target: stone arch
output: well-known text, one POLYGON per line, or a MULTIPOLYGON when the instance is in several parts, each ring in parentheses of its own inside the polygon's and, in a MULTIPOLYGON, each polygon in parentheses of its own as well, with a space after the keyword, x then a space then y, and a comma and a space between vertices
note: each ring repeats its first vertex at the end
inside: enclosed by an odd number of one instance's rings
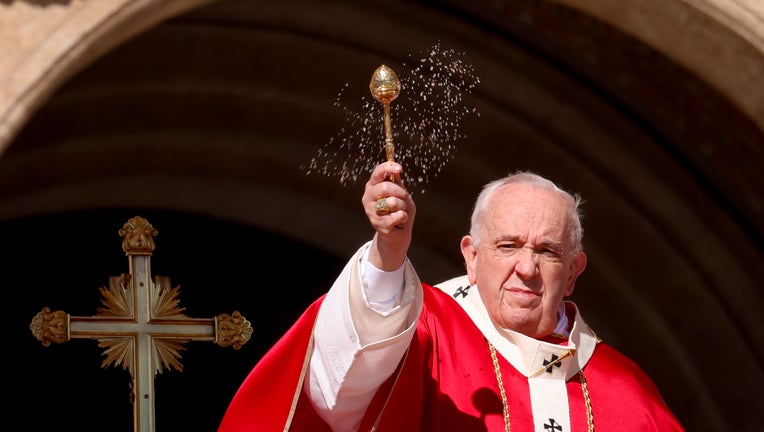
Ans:
POLYGON ((0 24, 2 54, 0 115, 0 220, 3 224, 33 216, 118 207, 180 211, 267 231, 318 248, 327 255, 345 257, 369 232, 357 211, 357 190, 338 188, 334 180, 296 175, 292 168, 309 153, 316 141, 332 134, 341 120, 325 108, 346 79, 365 77, 380 60, 402 63, 413 44, 436 35, 467 51, 485 74, 473 101, 482 112, 453 162, 420 198, 419 246, 412 253, 426 279, 446 278, 462 270, 454 253, 478 185, 519 164, 551 176, 588 197, 587 246, 593 263, 575 294, 589 320, 603 337, 633 356, 650 371, 689 429, 746 430, 755 428, 755 395, 764 382, 762 364, 761 288, 764 187, 761 182, 764 88, 755 82, 764 68, 762 10, 756 1, 601 2, 597 1, 372 3, 344 2, 258 2, 259 11, 251 11, 246 1, 98 1, 6 1, 0 24), (139 58, 165 67, 167 52, 179 66, 161 80, 119 71, 139 58), (153 106, 166 114, 158 124, 141 124, 128 115, 153 106), (198 65, 182 52, 194 49, 196 54, 231 53, 213 66, 198 65), (732 361, 747 374, 745 382, 712 379, 732 361), (315 72, 322 65, 323 90, 304 82, 289 67, 315 72), (256 48, 262 58, 284 65, 282 69, 235 57, 256 48), (127 105, 112 118, 104 114, 116 99, 127 105), (256 74, 261 83, 244 82, 237 70, 256 74), (82 112, 99 120, 100 125, 82 125, 82 112), (219 117, 204 108, 220 108, 219 117))

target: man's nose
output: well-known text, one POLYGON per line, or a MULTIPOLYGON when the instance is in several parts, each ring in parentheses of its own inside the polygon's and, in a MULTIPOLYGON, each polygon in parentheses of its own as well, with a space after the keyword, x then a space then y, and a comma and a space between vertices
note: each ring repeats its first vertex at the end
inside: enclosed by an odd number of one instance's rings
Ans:
POLYGON ((539 270, 539 257, 537 253, 531 249, 527 248, 522 248, 516 255, 517 258, 516 271, 521 277, 528 279, 537 275, 539 270))

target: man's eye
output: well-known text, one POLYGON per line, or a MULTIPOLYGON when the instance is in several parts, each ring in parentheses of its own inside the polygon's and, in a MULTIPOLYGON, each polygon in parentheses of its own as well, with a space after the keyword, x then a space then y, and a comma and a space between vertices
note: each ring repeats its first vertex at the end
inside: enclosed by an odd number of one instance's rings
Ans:
POLYGON ((553 261, 557 261, 561 260, 561 254, 558 250, 554 249, 544 248, 546 249, 542 249, 540 253, 542 257, 546 260, 553 261))
POLYGON ((511 243, 501 243, 497 245, 500 249, 515 249, 519 247, 518 245, 511 243))
POLYGON ((502 252, 505 253, 510 253, 515 252, 520 249, 520 246, 516 244, 512 243, 502 243, 497 245, 497 249, 502 252))

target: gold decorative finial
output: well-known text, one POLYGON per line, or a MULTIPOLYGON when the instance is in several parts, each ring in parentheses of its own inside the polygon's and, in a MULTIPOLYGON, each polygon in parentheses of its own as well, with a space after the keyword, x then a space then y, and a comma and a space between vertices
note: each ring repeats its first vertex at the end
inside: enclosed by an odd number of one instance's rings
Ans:
POLYGON ((147 220, 137 215, 124 224, 123 228, 119 230, 119 235, 123 238, 122 249, 129 255, 151 255, 155 248, 154 237, 159 233, 147 220))
POLYGON ((216 338, 215 342, 222 347, 232 346, 236 350, 240 349, 251 337, 253 330, 251 323, 238 311, 234 311, 232 315, 223 313, 217 315, 215 320, 216 324, 216 338))
POLYGON ((372 76, 370 84, 370 90, 374 98, 378 101, 384 104, 389 104, 400 95, 401 85, 398 76, 392 69, 385 65, 382 65, 376 69, 372 76))
MULTIPOLYGON (((394 156, 395 150, 393 142, 390 112, 390 103, 397 98, 401 90, 401 83, 396 73, 392 69, 385 65, 380 65, 374 72, 371 79, 369 87, 372 95, 376 100, 383 104, 384 112, 385 140, 385 148, 386 156, 388 161, 394 161, 394 156)), ((393 175, 390 175, 390 181, 394 180, 393 175)))
POLYGON ((53 311, 46 305, 33 319, 30 328, 35 338, 43 344, 46 348, 52 343, 62 344, 70 339, 69 327, 70 329, 69 315, 65 312, 61 310, 53 311))

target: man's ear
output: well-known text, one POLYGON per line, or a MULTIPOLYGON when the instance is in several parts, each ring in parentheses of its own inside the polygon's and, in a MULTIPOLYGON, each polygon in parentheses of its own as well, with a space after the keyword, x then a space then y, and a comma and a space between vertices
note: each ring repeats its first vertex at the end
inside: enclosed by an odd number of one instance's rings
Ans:
POLYGON ((572 261, 570 265, 570 270, 567 283, 566 291, 565 295, 570 296, 573 292, 575 287, 575 283, 579 275, 582 274, 586 267, 588 259, 586 253, 582 251, 577 254, 572 261))
POLYGON ((475 284, 475 266, 477 251, 472 238, 469 234, 462 237, 460 244, 461 251, 464 259, 468 277, 470 284, 475 284))

